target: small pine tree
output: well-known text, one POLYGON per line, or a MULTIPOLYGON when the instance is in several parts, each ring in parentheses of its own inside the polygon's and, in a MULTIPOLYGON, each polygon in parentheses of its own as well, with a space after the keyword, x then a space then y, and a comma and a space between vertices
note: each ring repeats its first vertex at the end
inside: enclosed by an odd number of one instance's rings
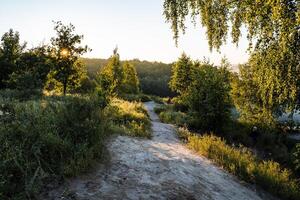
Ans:
POLYGON ((122 91, 123 73, 123 68, 120 62, 120 58, 117 47, 114 51, 113 55, 109 58, 109 62, 108 63, 100 72, 98 78, 98 82, 100 83, 100 87, 109 94, 120 94, 122 91))
POLYGON ((183 95, 186 91, 188 87, 191 83, 192 79, 191 74, 192 76, 193 67, 193 63, 191 59, 184 53, 183 53, 177 62, 173 65, 172 70, 172 74, 171 79, 169 83, 171 90, 179 94, 179 95, 183 95))
POLYGON ((139 81, 136 70, 134 66, 128 62, 125 62, 123 66, 124 74, 123 86, 124 90, 125 93, 136 94, 139 92, 139 81))

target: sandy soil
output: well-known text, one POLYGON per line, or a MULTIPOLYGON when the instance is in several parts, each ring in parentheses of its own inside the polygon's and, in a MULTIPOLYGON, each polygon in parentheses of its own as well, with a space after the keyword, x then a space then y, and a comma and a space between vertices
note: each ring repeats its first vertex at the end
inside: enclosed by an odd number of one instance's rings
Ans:
POLYGON ((207 159, 197 155, 188 149, 180 142, 176 136, 174 127, 160 122, 153 110, 155 102, 149 102, 145 104, 152 121, 153 136, 152 140, 134 138, 122 136, 115 137, 111 139, 107 146, 110 156, 110 160, 108 164, 104 165, 99 165, 95 171, 80 177, 68 180, 66 185, 56 190, 50 191, 44 199, 74 199, 83 200, 116 199, 130 199, 134 200, 143 199, 175 199, 182 200, 186 199, 213 200, 247 200, 274 199, 264 192, 255 190, 255 187, 241 182, 238 179, 215 166, 207 159))

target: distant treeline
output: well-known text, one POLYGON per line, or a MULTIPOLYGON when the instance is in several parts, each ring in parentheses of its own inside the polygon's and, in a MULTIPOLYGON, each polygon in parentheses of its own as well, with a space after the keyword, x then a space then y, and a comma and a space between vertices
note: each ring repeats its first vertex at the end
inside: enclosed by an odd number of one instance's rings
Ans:
MULTIPOLYGON (((174 96, 174 94, 169 88, 168 83, 170 79, 171 75, 171 70, 172 64, 166 64, 161 62, 157 62, 141 61, 137 59, 132 60, 128 61, 135 66, 137 71, 138 77, 140 81, 140 86, 143 93, 153 95, 157 95, 163 97, 170 96, 174 96)), ((88 75, 91 79, 95 78, 98 71, 104 66, 108 64, 108 59, 85 58, 82 58, 82 62, 86 65, 87 69, 88 75)))

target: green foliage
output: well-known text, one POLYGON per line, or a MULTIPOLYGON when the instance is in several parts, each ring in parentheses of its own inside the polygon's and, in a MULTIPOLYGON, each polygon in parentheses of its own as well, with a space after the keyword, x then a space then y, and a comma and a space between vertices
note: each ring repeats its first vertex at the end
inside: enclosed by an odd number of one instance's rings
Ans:
POLYGON ((9 87, 19 90, 26 91, 30 93, 31 91, 38 90, 41 94, 44 87, 47 80, 47 76, 52 67, 51 59, 47 51, 47 46, 40 46, 42 47, 35 48, 23 53, 17 62, 17 68, 10 76, 9 82, 9 87))
POLYGON ((240 66, 240 74, 232 77, 231 85, 232 89, 231 92, 231 96, 235 106, 240 114, 240 121, 249 123, 260 127, 266 129, 271 129, 275 127, 275 119, 271 110, 263 106, 263 102, 260 98, 258 91, 260 86, 256 84, 254 80, 255 73, 253 68, 247 64, 240 66))
MULTIPOLYGON (((168 83, 170 79, 171 73, 171 65, 159 62, 154 62, 142 61, 135 59, 133 60, 129 60, 128 62, 135 66, 140 85, 140 89, 144 94, 153 95, 164 97, 169 96, 174 96, 174 93, 172 93, 168 86, 168 83)), ((88 74, 91 79, 95 79, 97 72, 107 65, 108 60, 104 59, 99 59, 81 58, 82 62, 87 66, 88 74)))
POLYGON ((273 161, 261 161, 257 158, 247 149, 243 147, 235 148, 227 145, 225 141, 220 138, 213 135, 206 135, 202 136, 190 133, 188 130, 181 128, 178 132, 180 138, 186 140, 188 147, 200 154, 207 157, 215 162, 231 173, 250 183, 255 183, 271 193, 285 199, 295 200, 300 198, 300 189, 295 178, 294 180, 289 170, 283 168, 277 163, 273 161))
POLYGON ((79 81, 86 73, 80 61, 79 60, 79 56, 88 51, 88 47, 86 46, 82 47, 77 45, 80 45, 83 39, 83 35, 78 35, 74 33, 75 28, 72 24, 64 25, 59 21, 55 23, 54 31, 55 30, 58 36, 51 38, 52 47, 51 52, 52 58, 53 56, 54 68, 50 77, 53 78, 62 85, 63 93, 65 96, 67 89, 72 88, 77 88, 79 81))
POLYGON ((155 107, 154 110, 159 116, 160 120, 165 123, 175 124, 179 126, 183 126, 185 127, 190 125, 192 120, 190 116, 187 114, 180 111, 176 111, 173 106, 169 105, 162 105, 155 107))
POLYGON ((74 90, 73 89, 74 93, 87 94, 91 93, 92 92, 96 89, 97 85, 96 81, 91 79, 87 76, 83 77, 82 79, 79 87, 74 90))
POLYGON ((173 64, 172 70, 172 74, 171 79, 169 83, 171 90, 177 93, 182 96, 183 96, 191 84, 193 76, 194 66, 193 62, 192 61, 187 55, 183 53, 182 55, 174 65, 173 64))
POLYGON ((188 106, 195 116, 198 122, 194 125, 197 126, 202 130, 209 130, 218 131, 224 124, 229 117, 229 110, 231 106, 229 94, 230 88, 228 80, 228 74, 224 73, 223 69, 218 69, 210 64, 204 63, 198 67, 195 71, 191 85, 185 95, 184 103, 188 106))
POLYGON ((274 127, 276 115, 288 108, 291 109, 295 107, 298 102, 300 89, 299 81, 300 43, 299 44, 300 33, 299 29, 300 13, 299 1, 292 0, 280 1, 236 1, 218 0, 214 1, 210 0, 206 1, 182 0, 164 0, 164 13, 167 21, 171 23, 172 29, 177 43, 180 29, 184 32, 186 18, 190 15, 196 24, 195 19, 199 17, 202 25, 207 28, 207 35, 210 48, 220 49, 221 45, 225 43, 230 29, 233 42, 237 44, 241 35, 241 27, 245 26, 247 30, 247 37, 250 43, 249 49, 252 54, 248 63, 241 70, 240 80, 235 80, 233 87, 233 98, 235 103, 242 115, 243 120, 274 127), (252 49, 252 41, 255 41, 255 45, 252 49))
POLYGON ((155 62, 141 61, 135 59, 130 61, 136 68, 138 76, 140 83, 141 91, 146 94, 151 95, 159 96, 161 97, 174 96, 174 93, 169 89, 168 85, 171 75, 171 66, 172 65, 159 62, 155 62))
POLYGON ((0 151, 0 195, 1 199, 21 198, 25 199, 24 193, 28 197, 32 197, 40 190, 44 182, 50 179, 73 175, 88 169, 93 163, 96 158, 100 158, 102 150, 106 127, 102 109, 99 105, 99 98, 77 97, 47 97, 46 99, 40 100, 20 102, 16 101, 8 101, 5 99, 0 99, 0 140, 1 144, 0 151))
POLYGON ((128 94, 133 95, 137 95, 139 92, 139 80, 134 66, 128 62, 126 62, 122 65, 120 61, 120 57, 118 53, 117 52, 117 47, 114 51, 114 55, 110 57, 108 64, 103 68, 100 71, 97 78, 100 86, 108 95, 127 96, 128 94))
POLYGON ((138 79, 136 70, 134 66, 128 62, 125 62, 123 66, 124 78, 122 84, 124 93, 135 94, 139 93, 139 79, 138 79))
POLYGON ((152 97, 148 96, 150 95, 141 94, 143 93, 140 93, 136 94, 124 94, 120 95, 120 99, 121 98, 127 101, 134 102, 134 101, 139 102, 147 102, 152 100, 152 97))
POLYGON ((41 94, 39 90, 30 90, 32 91, 24 90, 16 90, 7 89, 3 90, 0 90, 0 98, 6 99, 8 101, 13 101, 17 99, 19 101, 35 100, 41 98, 41 94))
POLYGON ((258 39, 257 46, 264 46, 273 40, 279 41, 281 47, 287 46, 291 43, 297 42, 299 35, 299 23, 300 19, 299 10, 300 9, 299 2, 294 0, 278 1, 241 1, 213 0, 204 1, 184 0, 164 0, 164 12, 167 22, 171 23, 171 27, 174 33, 174 37, 177 42, 180 30, 185 31, 185 23, 188 16, 192 18, 194 23, 196 23, 196 19, 200 19, 201 23, 207 30, 207 36, 210 47, 219 49, 222 44, 226 42, 230 27, 233 43, 238 43, 241 33, 241 28, 244 24, 248 31, 247 37, 251 42, 254 37, 258 39))
POLYGON ((296 145, 293 151, 292 159, 295 170, 299 175, 300 173, 300 143, 296 144, 296 145))
POLYGON ((15 32, 11 29, 6 33, 2 36, 1 40, 0 51, 0 89, 6 88, 8 85, 7 81, 8 82, 10 78, 10 76, 17 68, 17 63, 19 60, 26 46, 26 44, 20 44, 20 37, 18 32, 15 32))
MULTIPOLYGON (((228 70, 225 66, 221 66, 219 69, 207 62, 202 63, 198 62, 193 63, 186 55, 182 55, 178 62, 173 66, 172 77, 170 84, 171 88, 179 94, 179 96, 175 98, 175 103, 179 105, 175 107, 185 110, 185 106, 189 110, 189 114, 194 119, 190 122, 192 127, 205 131, 219 131, 229 117, 229 110, 231 106, 230 98, 229 94, 230 90, 229 77, 230 74, 228 70)), ((171 120, 171 113, 167 114, 171 120)))
POLYGON ((147 112, 144 107, 142 103, 136 102, 130 102, 123 100, 115 98, 114 98, 106 109, 107 116, 109 116, 111 121, 113 122, 112 127, 117 134, 123 134, 131 136, 139 137, 143 137, 150 138, 151 134, 150 130, 151 126, 150 120, 147 112))
POLYGON ((284 111, 288 109, 293 109, 297 101, 298 89, 299 88, 296 74, 298 74, 296 66, 292 59, 288 59, 288 54, 284 55, 285 59, 278 53, 279 49, 270 47, 268 53, 262 52, 257 52, 253 53, 248 63, 240 66, 240 71, 239 75, 233 75, 231 83, 232 88, 231 95, 234 103, 241 115, 241 120, 262 126, 276 127, 276 118, 284 111), (281 68, 285 68, 282 72, 281 68))
POLYGON ((124 73, 123 68, 120 62, 120 56, 117 51, 117 48, 116 48, 113 55, 109 58, 109 61, 107 65, 102 69, 101 70, 98 76, 98 81, 102 89, 107 92, 107 94, 113 95, 114 94, 118 95, 122 93, 122 84, 124 77, 124 73))

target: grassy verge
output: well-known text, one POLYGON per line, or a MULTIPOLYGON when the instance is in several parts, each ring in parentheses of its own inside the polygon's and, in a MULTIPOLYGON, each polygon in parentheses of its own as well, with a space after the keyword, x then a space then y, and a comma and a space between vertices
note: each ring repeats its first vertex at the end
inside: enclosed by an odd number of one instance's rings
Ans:
POLYGON ((144 102, 153 101, 159 104, 163 104, 164 100, 163 98, 156 96, 152 95, 148 95, 141 93, 137 94, 123 94, 119 97, 127 101, 129 101, 134 102, 132 101, 140 102, 144 102))
POLYGON ((104 116, 103 108, 99 104, 98 100, 91 97, 50 97, 34 100, 19 101, 15 99, 8 100, 4 98, 0 98, 0 162, 0 199, 34 199, 35 195, 42 189, 44 184, 54 179, 60 179, 63 177, 75 175, 86 170, 92 166, 96 159, 101 158, 102 154, 103 143, 106 136, 107 122, 104 116))
POLYGON ((146 110, 141 102, 130 102, 125 100, 114 98, 106 109, 106 114, 109 118, 111 122, 111 127, 112 131, 118 134, 122 134, 136 137, 140 137, 151 138, 151 130, 150 132, 151 125, 149 117, 146 110))
POLYGON ((273 161, 262 161, 257 158, 247 149, 243 147, 235 148, 227 145, 225 141, 220 138, 213 135, 204 135, 202 136, 194 134, 183 128, 179 128, 178 133, 180 138, 186 141, 189 148, 202 155, 212 160, 229 172, 237 176, 247 182, 256 184, 272 194, 281 197, 279 198, 294 200, 300 199, 300 188, 298 183, 291 175, 290 171, 281 167, 279 164, 273 161))
POLYGON ((190 124, 190 122, 191 118, 185 113, 180 111, 176 111, 173 107, 172 105, 160 105, 156 107, 155 106, 154 110, 159 116, 160 120, 165 123, 169 123, 178 125, 179 126, 186 126, 190 124))

